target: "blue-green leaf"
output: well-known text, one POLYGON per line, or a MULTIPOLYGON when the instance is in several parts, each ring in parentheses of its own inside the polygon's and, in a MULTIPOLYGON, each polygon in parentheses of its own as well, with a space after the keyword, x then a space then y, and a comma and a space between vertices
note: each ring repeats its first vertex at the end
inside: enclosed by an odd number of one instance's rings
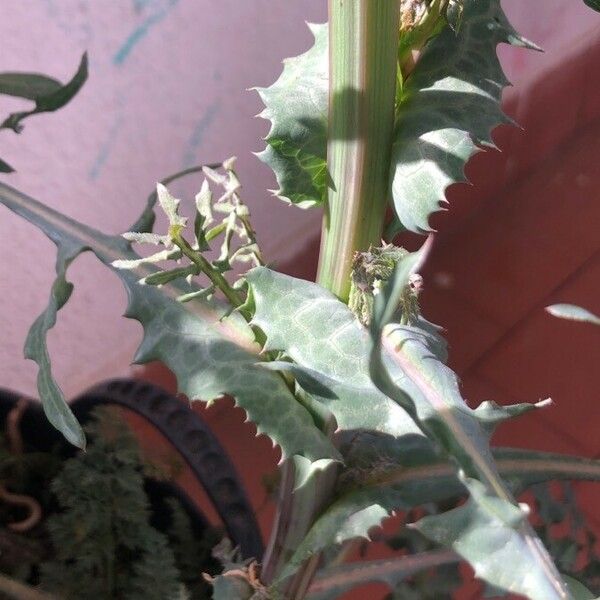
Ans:
POLYGON ((541 562, 540 551, 543 547, 539 539, 523 534, 523 528, 527 521, 528 510, 510 503, 499 497, 478 480, 465 478, 464 483, 469 488, 470 497, 464 505, 444 513, 425 517, 412 526, 431 540, 453 550, 469 562, 475 572, 475 576, 502 590, 519 593, 532 600, 568 597, 564 584, 557 574, 549 558, 546 563, 541 562))
MULTIPOLYGON (((356 468, 373 473, 395 463, 401 467, 422 465, 436 456, 419 426, 444 450, 456 452, 452 445, 466 439, 477 445, 478 453, 471 449, 464 456, 463 464, 474 461, 469 471, 495 471, 488 445, 489 432, 496 421, 529 409, 520 405, 507 410, 485 404, 479 413, 468 408, 460 396, 454 374, 442 364, 432 349, 429 332, 415 327, 398 327, 394 335, 407 335, 406 343, 417 353, 410 361, 437 370, 443 368, 440 386, 453 414, 460 422, 459 433, 442 433, 445 426, 427 391, 423 389, 422 378, 395 366, 392 354, 386 351, 384 363, 389 368, 393 389, 402 389, 405 396, 393 407, 389 400, 398 400, 396 392, 387 395, 374 385, 369 372, 369 354, 373 346, 366 332, 346 306, 326 290, 315 284, 292 278, 260 267, 247 274, 255 306, 254 323, 266 333, 266 349, 283 351, 292 361, 273 364, 269 368, 290 370, 310 397, 334 416, 338 426, 338 436, 351 439, 341 447, 346 463, 346 470, 356 468)), ((463 493, 465 489, 454 474, 449 477, 450 485, 438 486, 429 481, 403 487, 401 491, 376 489, 358 490, 351 500, 353 507, 343 507, 336 518, 336 504, 325 512, 329 520, 317 523, 277 577, 279 581, 292 574, 303 561, 330 544, 337 544, 357 536, 367 536, 370 528, 376 525, 392 510, 463 493)), ((379 325, 395 313, 398 303, 385 289, 382 293, 383 303, 377 303, 374 322, 379 325)), ((413 254, 400 264, 406 278, 422 257, 413 254)), ((402 292, 406 281, 395 279, 397 293, 402 292)), ((502 490, 504 485, 495 473, 492 480, 502 490)))
POLYGON ((402 90, 401 100, 397 108, 398 117, 392 154, 391 179, 392 196, 397 216, 404 227, 415 232, 430 232, 429 218, 445 200, 445 189, 452 183, 465 181, 464 168, 466 161, 482 146, 492 147, 491 130, 499 124, 511 121, 501 112, 500 101, 502 90, 508 83, 502 71, 495 48, 500 42, 531 48, 535 47, 516 32, 508 22, 498 0, 465 0, 460 26, 456 32, 447 27, 427 45, 402 90))
MULTIPOLYGON (((374 343, 371 358, 371 377, 379 389, 404 407, 430 439, 435 442, 459 468, 459 474, 471 494, 468 505, 459 513, 453 512, 445 526, 445 513, 431 518, 436 527, 428 532, 440 532, 436 540, 447 545, 471 562, 477 573, 493 586, 526 595, 534 600, 566 597, 565 587, 546 550, 526 520, 518 516, 521 512, 507 486, 498 473, 489 445, 489 433, 477 414, 467 406, 460 393, 457 376, 432 353, 414 328, 389 323, 412 271, 426 250, 426 244, 423 249, 400 260, 391 279, 376 298, 371 326, 374 343), (501 563, 496 562, 494 553, 521 556, 526 566, 527 578, 521 577, 519 569, 501 568, 501 563), (495 535, 489 535, 484 553, 480 551, 468 525, 476 520, 478 533, 487 524, 495 528, 495 535), (409 387, 398 374, 398 370, 412 383, 409 387)), ((515 412, 523 412, 520 406, 515 412)))
MULTIPOLYGON (((395 462, 395 457, 381 457, 380 462, 360 465, 350 470, 335 502, 320 516, 297 549, 281 576, 289 575, 305 560, 317 552, 329 547, 338 545, 358 537, 367 538, 369 531, 394 511, 401 510, 407 511, 417 506, 433 502, 438 502, 465 495, 467 491, 457 476, 455 467, 448 462, 433 458, 416 461, 414 456, 407 455, 402 463, 395 462)), ((501 448, 494 450, 494 457, 499 471, 515 493, 520 493, 531 485, 552 480, 579 480, 600 481, 600 461, 564 455, 516 449, 501 448)))
MULTIPOLYGON (((469 158, 481 147, 494 147, 491 132, 498 124, 512 122, 500 111, 501 90, 508 84, 496 54, 496 45, 503 43, 535 49, 539 48, 519 35, 508 22, 498 0, 464 0, 459 27, 438 28, 433 38, 425 47, 413 71, 403 85, 396 108, 398 115, 392 153, 390 177, 392 195, 399 224, 391 229, 403 228, 418 232, 430 231, 429 218, 445 200, 445 190, 450 184, 465 181, 464 167, 469 158)), ((326 166, 327 132, 328 45, 326 25, 312 25, 316 44, 303 55, 286 60, 282 76, 271 87, 258 89, 266 107, 261 115, 273 122, 266 140, 268 148, 258 156, 273 169, 280 187, 275 193, 283 199, 305 208, 323 203, 329 182, 326 166)))
POLYGON ((252 289, 255 306, 254 324, 260 327, 267 336, 265 350, 281 350, 294 361, 289 368, 304 382, 334 416, 340 429, 349 431, 363 429, 396 436, 409 433, 419 435, 419 430, 401 408, 377 389, 370 380, 368 369, 368 353, 371 346, 369 335, 346 305, 327 290, 316 284, 291 277, 263 267, 257 267, 249 272, 246 278, 252 289))

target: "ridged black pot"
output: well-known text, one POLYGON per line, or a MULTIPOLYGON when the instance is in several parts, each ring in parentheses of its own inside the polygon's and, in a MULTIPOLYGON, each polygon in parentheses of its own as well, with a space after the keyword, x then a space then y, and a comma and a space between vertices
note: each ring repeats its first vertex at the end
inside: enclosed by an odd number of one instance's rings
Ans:
MULTIPOLYGON (((210 499, 223 524, 228 536, 244 557, 261 557, 263 552, 263 543, 254 513, 235 469, 225 450, 202 418, 178 399, 157 386, 141 381, 130 379, 116 379, 99 384, 79 396, 71 402, 71 408, 80 422, 85 423, 94 408, 103 405, 120 405, 140 415, 157 428, 187 463, 210 499)), ((21 419, 20 425, 21 434, 26 445, 41 451, 47 451, 60 444, 64 449, 65 456, 74 451, 48 422, 39 403, 30 402, 21 419)), ((146 486, 158 525, 160 530, 161 509, 167 497, 176 497, 191 518, 194 529, 199 533, 207 527, 209 521, 183 491, 173 484, 148 480, 146 486)), ((0 423, 4 423, 8 414, 22 396, 8 390, 0 389, 0 423)))

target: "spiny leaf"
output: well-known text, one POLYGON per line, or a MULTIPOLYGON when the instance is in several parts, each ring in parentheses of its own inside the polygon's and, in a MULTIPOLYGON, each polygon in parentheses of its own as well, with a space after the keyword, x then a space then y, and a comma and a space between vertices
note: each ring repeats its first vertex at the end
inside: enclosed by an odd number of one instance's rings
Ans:
POLYGON ((432 541, 452 549, 469 562, 477 577, 501 589, 519 593, 533 600, 568 597, 562 581, 557 582, 555 574, 549 569, 545 572, 541 570, 539 551, 540 541, 521 534, 528 512, 498 497, 478 480, 466 478, 465 483, 471 496, 464 505, 442 514, 425 517, 412 526, 432 541))
MULTIPOLYGON (((445 365, 437 359, 422 341, 420 333, 409 327, 388 323, 411 273, 427 248, 426 243, 421 250, 400 260, 391 279, 376 298, 371 328, 374 343, 371 355, 370 371, 374 382, 380 390, 398 402, 412 416, 429 438, 437 443, 457 465, 462 478, 472 494, 469 505, 475 514, 481 503, 481 520, 487 520, 490 504, 505 515, 493 523, 499 529, 498 536, 490 536, 490 544, 500 544, 498 551, 511 547, 516 554, 527 548, 528 580, 524 581, 509 574, 499 576, 489 553, 480 557, 485 566, 489 555, 489 569, 474 565, 490 584, 509 590, 528 595, 534 600, 566 597, 564 585, 546 550, 525 519, 513 518, 519 508, 498 472, 489 447, 488 433, 475 412, 468 407, 460 393, 457 376, 445 365), (412 383, 407 387, 398 370, 412 383), (537 586, 538 591, 533 596, 530 592, 537 586), (413 385, 419 391, 415 395, 413 385), (502 540, 506 540, 506 546, 502 546, 502 540)), ((457 544, 462 544, 463 533, 466 540, 459 550, 453 542, 452 547, 468 560, 479 555, 477 548, 471 548, 474 539, 467 530, 462 533, 456 529, 457 544)), ((439 523, 443 522, 444 515, 439 515, 439 523)))
POLYGON ((425 244, 419 252, 410 254, 399 261, 392 276, 375 300, 371 330, 374 342, 371 349, 370 372, 373 382, 383 393, 392 398, 410 414, 425 434, 447 452, 469 476, 480 477, 501 495, 505 494, 503 485, 495 472, 486 434, 475 412, 468 407, 461 396, 456 375, 434 355, 424 342, 422 332, 411 326, 390 324, 403 291, 408 284, 409 277, 423 259, 430 244, 425 244))
POLYGON ((397 436, 409 433, 418 435, 418 429, 399 406, 376 389, 370 380, 368 369, 368 354, 371 343, 368 334, 345 304, 327 290, 316 284, 275 272, 265 267, 258 267, 248 272, 246 278, 252 289, 255 311, 253 323, 261 328, 267 336, 265 350, 281 350, 293 360, 289 368, 310 387, 311 380, 322 385, 310 390, 318 396, 319 388, 322 392, 319 399, 335 417, 339 428, 343 430, 370 430, 397 436))
POLYGON ((425 477, 412 479, 409 485, 363 487, 341 496, 318 518, 278 576, 278 582, 290 576, 310 557, 329 547, 336 546, 357 538, 370 539, 369 532, 380 525, 384 519, 396 510, 408 510, 429 502, 438 502, 464 494, 465 490, 456 477, 451 475, 442 482, 438 479, 425 477))
POLYGON ((534 404, 529 403, 513 404, 515 405, 502 406, 492 401, 483 401, 475 410, 475 414, 484 429, 491 435, 498 424, 508 419, 516 417, 536 409, 542 408, 548 406, 552 403, 551 399, 546 399, 534 404))
MULTIPOLYGON (((346 433, 352 440, 351 447, 363 446, 361 433, 368 430, 374 434, 364 444, 366 451, 378 457, 382 445, 388 442, 395 443, 402 455, 410 455, 416 462, 432 454, 431 445, 401 408, 375 388, 370 379, 368 371, 368 355, 371 342, 368 334, 345 304, 328 291, 313 283, 299 280, 259 267, 250 271, 246 277, 251 289, 255 310, 253 322, 265 332, 267 338, 265 350, 283 350, 294 362, 263 364, 268 368, 291 370, 306 393, 306 403, 321 421, 328 421, 327 414, 334 416, 340 433, 346 433)), ((383 516, 376 506, 366 508, 367 521, 373 525, 378 524, 383 516)), ((291 574, 299 563, 291 567, 287 574, 291 574)))
POLYGON ((600 325, 600 317, 594 314, 590 311, 582 307, 571 304, 556 304, 546 307, 546 311, 553 316, 565 319, 590 323, 597 325, 600 325))
POLYGON ((309 588, 307 598, 311 600, 334 600, 358 585, 371 582, 383 582, 393 589, 404 579, 420 571, 460 561, 455 553, 447 551, 431 551, 409 556, 404 556, 391 559, 374 560, 365 562, 352 563, 326 569, 319 571, 309 588))
MULTIPOLYGON (((354 474, 355 480, 345 484, 337 499, 314 524, 280 576, 284 577, 291 573, 310 556, 324 549, 360 537, 368 539, 369 530, 380 525, 383 519, 398 510, 407 511, 420 505, 446 500, 464 495, 467 491, 457 476, 455 467, 445 461, 439 461, 434 458, 427 463, 406 462, 400 465, 384 460, 378 465, 367 465, 365 469, 354 474)), ((532 485, 546 481, 565 479, 600 481, 600 461, 558 454, 503 448, 493 450, 499 472, 510 484, 515 493, 519 493, 532 485)))
MULTIPOLYGON (((338 435, 345 434, 353 440, 342 450, 347 464, 351 462, 357 444, 367 457, 363 468, 376 468, 377 461, 388 460, 394 465, 422 464, 436 456, 430 444, 403 408, 416 412, 405 402, 395 407, 388 397, 374 386, 368 371, 369 354, 372 344, 365 329, 361 327, 346 305, 318 285, 275 273, 265 268, 257 268, 248 273, 247 278, 255 305, 254 322, 267 336, 266 349, 283 351, 294 363, 269 364, 269 368, 290 369, 309 396, 334 416, 338 425, 338 435)), ((344 534, 335 522, 327 535, 317 532, 314 539, 306 538, 278 579, 288 576, 307 558, 324 547, 319 544, 325 538, 341 543, 340 537, 366 536, 370 527, 377 525, 389 511, 399 508, 397 494, 386 504, 381 496, 366 495, 359 512, 350 522, 344 534)), ((430 401, 418 384, 396 367, 393 372, 394 386, 401 386, 418 407, 417 413, 422 415, 431 409, 430 401)), ((427 361, 440 364, 428 341, 428 331, 406 327, 405 332, 422 351, 427 353, 427 361)), ((460 408, 476 436, 480 434, 483 447, 487 448, 488 434, 479 423, 479 416, 462 403, 460 408)), ((421 490, 405 489, 404 505, 411 506, 417 500, 409 494, 417 494, 419 503, 438 494, 448 494, 448 489, 434 487, 419 495, 421 490)), ((393 315, 397 303, 390 302, 381 307, 379 315, 393 315)), ((457 394, 457 385, 450 377, 448 394, 457 394)), ((454 492, 459 494, 463 487, 455 482, 454 492)), ((489 425, 490 417, 485 410, 483 422, 489 425)), ((393 365, 393 360, 386 353, 386 364, 393 365)), ((413 255, 409 259, 414 265, 419 259, 413 255)), ((459 394, 456 403, 463 401, 459 394)))
MULTIPOLYGON (((340 429, 360 430, 365 429, 398 437, 409 433, 418 438, 418 432, 404 421, 382 423, 374 420, 386 407, 380 396, 373 392, 371 380, 366 370, 366 353, 372 346, 360 336, 364 331, 349 314, 348 308, 319 286, 273 273, 265 269, 255 269, 248 276, 256 306, 255 322, 267 335, 267 348, 282 350, 296 362, 295 372, 305 370, 307 377, 313 377, 325 391, 315 393, 337 419, 340 429)), ((437 359, 424 341, 425 332, 406 326, 395 326, 388 334, 402 341, 400 364, 396 364, 398 349, 394 342, 381 357, 381 367, 370 371, 380 385, 385 373, 389 379, 382 390, 413 416, 416 423, 469 473, 482 478, 507 505, 511 506, 511 496, 496 472, 488 445, 488 432, 482 427, 476 414, 466 406, 459 393, 455 375, 437 359)), ((397 292, 402 291, 412 267, 419 259, 412 254, 396 273, 401 275, 378 296, 373 323, 375 339, 398 304, 397 292)), ((358 516, 349 523, 350 537, 366 534, 393 506, 382 506, 379 496, 362 507, 358 516)), ((311 545, 308 538, 310 548, 304 553, 304 542, 279 578, 290 575, 299 564, 320 547, 311 545)), ((540 564, 545 564, 544 552, 539 550, 539 562, 531 567, 546 583, 545 574, 540 575, 540 564)), ((536 539, 524 524, 520 534, 523 539, 536 539)), ((434 491, 429 489, 426 497, 434 497, 434 491)), ((332 535, 339 536, 341 532, 336 528, 332 535)), ((553 580, 558 589, 563 584, 553 580)), ((400 440, 396 445, 404 451, 400 440)), ((405 493, 417 493, 412 488, 405 493)), ((407 451, 404 461, 411 455, 407 451)), ((410 496, 404 501, 410 504, 410 496)))
POLYGON ((271 128, 266 138, 267 148, 257 156, 273 169, 279 186, 274 192, 279 198, 304 208, 323 204, 329 182, 326 164, 327 124, 328 64, 327 50, 328 38, 327 25, 309 25, 315 39, 313 47, 304 54, 284 61, 284 69, 279 79, 269 88, 256 88, 266 108, 259 116, 271 120, 271 128))
POLYGON ((397 217, 405 228, 417 232, 430 231, 429 218, 445 200, 445 190, 450 184, 466 180, 463 171, 466 162, 481 146, 494 147, 490 134, 492 129, 500 123, 511 122, 500 110, 500 100, 503 87, 508 84, 496 54, 496 46, 501 43, 533 48, 532 44, 519 36, 506 19, 499 0, 465 0, 460 28, 456 32, 448 27, 428 43, 403 88, 401 101, 397 108, 398 120, 392 152, 391 180, 392 194, 397 217))
MULTIPOLYGON (((161 360, 176 373, 180 390, 190 398, 210 401, 225 394, 231 395, 256 425, 259 433, 264 433, 280 446, 284 457, 297 454, 314 461, 323 458, 339 458, 338 453, 327 438, 316 428, 308 411, 300 405, 279 375, 257 366, 261 361, 252 330, 238 313, 223 317, 229 307, 197 300, 183 305, 174 299, 186 290, 182 284, 169 283, 160 289, 139 284, 137 280, 157 272, 150 266, 141 265, 132 270, 116 270, 130 297, 126 315, 139 321, 144 329, 144 336, 135 361, 161 360)), ((64 272, 70 261, 83 251, 90 250, 108 267, 116 260, 136 260, 137 256, 121 236, 109 236, 77 222, 0 183, 0 202, 42 230, 59 248, 59 282, 49 308, 34 325, 27 350, 36 355, 45 378, 50 365, 43 362, 46 332, 52 325, 57 311, 67 299, 70 288, 64 281, 64 272)), ((60 416, 68 413, 68 408, 57 387, 39 389, 48 410, 59 410, 53 422, 64 434, 73 438, 73 433, 60 421, 60 416)))
MULTIPOLYGON (((392 155, 390 179, 396 213, 403 227, 413 231, 430 231, 429 217, 445 199, 445 189, 452 183, 464 181, 464 165, 480 146, 494 147, 490 135, 493 128, 502 123, 512 122, 500 110, 501 89, 508 84, 496 54, 496 47, 500 42, 538 50, 535 45, 521 37, 508 22, 498 0, 464 0, 460 28, 446 27, 427 44, 412 73, 404 84, 397 107, 398 118, 392 155)), ((311 26, 316 43, 306 54, 287 60, 281 77, 272 87, 258 89, 267 109, 260 115, 273 121, 267 140, 268 147, 258 156, 274 170, 280 189, 275 193, 283 199, 303 207, 323 203, 329 180, 326 168, 327 94, 328 82, 327 25, 311 26)))

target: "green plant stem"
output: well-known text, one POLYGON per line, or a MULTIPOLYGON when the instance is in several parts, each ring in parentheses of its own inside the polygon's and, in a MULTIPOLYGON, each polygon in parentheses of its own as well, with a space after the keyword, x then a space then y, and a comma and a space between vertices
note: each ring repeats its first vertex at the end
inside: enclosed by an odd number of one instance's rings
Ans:
POLYGON ((210 242, 217 237, 226 230, 226 223, 221 223, 210 229, 205 235, 206 242, 210 242))
MULTIPOLYGON (((399 2, 374 0, 329 0, 330 72, 329 103, 328 166, 331 182, 323 228, 318 276, 318 282, 346 302, 349 294, 351 269, 354 253, 380 243, 388 195, 388 173, 394 122, 398 40, 399 2)), ((283 495, 292 494, 292 498, 280 498, 280 515, 273 535, 280 540, 277 550, 268 554, 267 568, 269 577, 286 561, 286 554, 306 535, 307 529, 330 500, 334 490, 338 470, 333 469, 305 486, 301 495, 285 489, 283 495)), ((320 562, 320 555, 315 555, 301 567, 285 588, 284 595, 291 600, 300 600, 305 597, 320 562)), ((289 479, 291 466, 286 464, 283 471, 289 479)))
POLYGON ((178 231, 172 237, 173 243, 181 249, 182 253, 194 263, 210 280, 216 288, 220 289, 226 297, 235 308, 239 308, 244 302, 242 296, 234 289, 230 285, 221 273, 217 272, 203 256, 192 248, 178 231))
POLYGON ((367 0, 329 0, 330 72, 329 105, 329 123, 327 157, 328 169, 331 181, 323 227, 318 275, 318 282, 332 291, 342 300, 348 300, 352 259, 355 252, 367 250, 370 245, 380 245, 388 195, 389 164, 394 124, 394 106, 396 86, 399 13, 399 2, 367 0))

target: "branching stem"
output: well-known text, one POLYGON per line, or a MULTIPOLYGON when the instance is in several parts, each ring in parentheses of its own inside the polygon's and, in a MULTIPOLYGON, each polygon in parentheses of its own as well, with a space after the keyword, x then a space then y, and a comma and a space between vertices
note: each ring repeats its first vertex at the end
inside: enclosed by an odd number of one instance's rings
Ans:
POLYGON ((211 265, 199 252, 195 251, 183 237, 179 231, 173 232, 172 239, 173 243, 181 249, 182 253, 204 273, 210 280, 214 286, 220 290, 234 307, 238 308, 243 305, 244 300, 237 290, 233 289, 229 282, 224 278, 222 274, 215 270, 211 265))
POLYGON ((331 183, 323 226, 318 276, 318 282, 332 291, 342 300, 348 301, 352 260, 355 251, 366 251, 370 245, 380 246, 388 196, 388 174, 394 124, 399 16, 399 3, 368 0, 329 0, 329 40, 330 54, 329 121, 327 161, 331 183))

